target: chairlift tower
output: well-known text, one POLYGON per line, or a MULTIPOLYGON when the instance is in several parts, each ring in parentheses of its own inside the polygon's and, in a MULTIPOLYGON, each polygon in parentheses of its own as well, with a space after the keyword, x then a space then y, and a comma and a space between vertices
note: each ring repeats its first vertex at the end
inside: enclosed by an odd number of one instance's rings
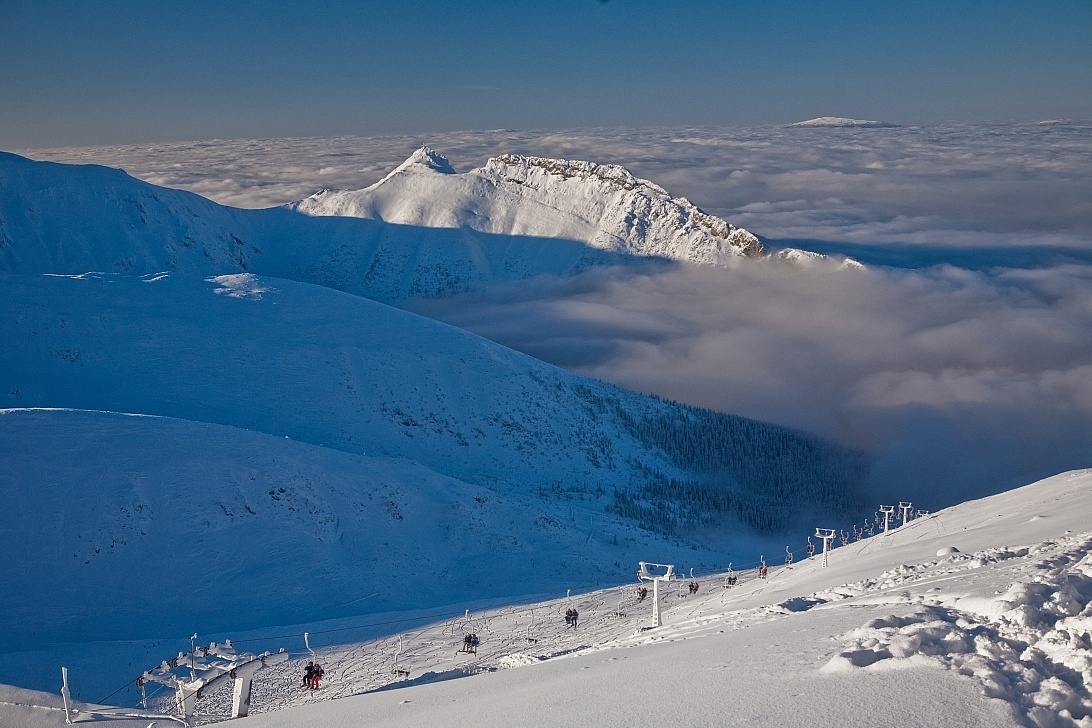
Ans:
POLYGON ((637 575, 641 581, 651 581, 653 584, 653 627, 658 627, 662 626, 662 621, 660 609, 659 590, 659 583, 662 581, 669 581, 675 578, 674 565, 669 565, 657 564, 641 561, 639 564, 637 575), (649 567, 656 569, 663 569, 665 573, 659 574, 655 574, 649 571, 649 567))
POLYGON ((836 534, 834 529, 816 528, 816 537, 823 539, 823 560, 822 565, 825 569, 828 565, 828 553, 830 549, 830 545, 836 534))
POLYGON ((889 524, 891 516, 895 513, 895 506, 888 506, 880 505, 880 511, 884 517, 884 528, 883 535, 886 536, 889 530, 889 524))
POLYGON ((142 689, 147 681, 156 682, 175 689, 175 705, 179 715, 186 721, 193 713, 194 705, 198 696, 229 678, 234 682, 231 718, 246 716, 250 707, 252 679, 261 668, 281 663, 287 660, 289 656, 282 648, 280 652, 257 655, 236 653, 229 639, 222 644, 212 643, 206 647, 194 647, 188 655, 181 654, 142 674, 137 683, 142 689), (188 675, 175 675, 175 670, 185 670, 188 675))
POLYGON ((901 512, 901 521, 904 526, 910 519, 910 513, 912 510, 912 503, 906 502, 899 502, 899 508, 901 512))

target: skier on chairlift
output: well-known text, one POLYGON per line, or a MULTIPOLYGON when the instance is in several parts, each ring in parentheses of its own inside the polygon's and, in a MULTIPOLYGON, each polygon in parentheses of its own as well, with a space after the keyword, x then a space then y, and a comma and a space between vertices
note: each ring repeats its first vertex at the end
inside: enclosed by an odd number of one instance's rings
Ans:
POLYGON ((314 673, 315 667, 313 661, 309 661, 307 666, 304 672, 303 679, 303 688, 309 688, 311 684, 314 673))

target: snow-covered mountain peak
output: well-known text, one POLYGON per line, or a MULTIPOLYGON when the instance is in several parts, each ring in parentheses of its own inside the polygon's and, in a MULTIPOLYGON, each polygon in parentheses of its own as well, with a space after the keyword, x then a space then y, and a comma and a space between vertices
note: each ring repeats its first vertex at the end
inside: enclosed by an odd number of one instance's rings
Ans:
POLYGON ((839 263, 832 256, 795 248, 785 248, 771 257, 778 262, 790 265, 797 268, 811 268, 817 265, 830 264, 837 264, 838 270, 865 270, 866 266, 851 258, 847 257, 839 263))
POLYGON ((586 161, 566 160, 509 154, 505 154, 487 160, 484 170, 506 176, 509 180, 525 183, 537 173, 558 176, 567 179, 593 179, 608 182, 622 190, 647 189, 650 193, 667 196, 667 191, 650 181, 637 178, 627 169, 619 165, 603 165, 586 161))
POLYGON ((757 237, 699 209, 683 197, 673 198, 666 190, 618 165, 507 154, 490 159, 484 166, 458 175, 443 156, 425 148, 378 183, 360 191, 322 192, 288 207, 311 216, 359 217, 432 228, 467 228, 490 234, 560 239, 581 243, 596 251, 639 257, 655 257, 701 264, 725 265, 741 257, 758 257, 765 253, 757 237), (446 174, 416 174, 422 165, 446 174))
POLYGON ((404 162, 395 169, 394 173, 411 168, 423 167, 444 174, 455 174, 455 171, 447 157, 426 146, 423 146, 417 150, 404 162))
POLYGON ((868 128, 891 128, 896 127, 899 125, 881 121, 856 119, 842 117, 825 116, 788 124, 792 127, 845 127, 868 128))

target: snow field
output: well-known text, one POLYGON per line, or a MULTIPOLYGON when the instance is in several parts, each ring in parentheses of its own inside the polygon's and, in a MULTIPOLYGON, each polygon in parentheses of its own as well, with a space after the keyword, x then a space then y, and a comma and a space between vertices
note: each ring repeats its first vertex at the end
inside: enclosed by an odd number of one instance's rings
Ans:
MULTIPOLYGON (((1039 490, 1056 490, 1038 503, 1031 498, 991 526, 983 528, 972 507, 956 507, 834 552, 827 570, 815 559, 772 570, 769 581, 751 579, 732 589, 722 589, 717 576, 704 577, 697 596, 683 590, 685 579, 664 591, 664 628, 631 633, 648 621, 649 604, 637 605, 623 592, 608 590, 582 596, 581 638, 561 627, 564 599, 539 606, 554 615, 554 651, 520 645, 516 619, 503 611, 481 616, 478 624, 489 624, 498 653, 482 653, 471 667, 462 667, 442 653, 456 649, 460 631, 438 625, 420 635, 414 657, 430 655, 429 670, 438 677, 517 668, 528 675, 506 679, 483 673, 470 682, 414 687, 397 706, 375 693, 315 712, 275 712, 253 719, 257 725, 348 725, 346 715, 368 716, 368 725, 397 724, 399 712, 422 719, 413 704, 424 701, 425 720, 453 726, 459 719, 442 713, 443 703, 464 711, 472 686, 492 681, 495 687, 483 689, 474 717, 484 725, 502 725, 501 715, 517 706, 541 725, 590 724, 588 715, 550 691, 533 690, 540 679, 529 675, 564 657, 567 670, 557 666, 541 679, 591 699, 583 707, 599 725, 653 725, 666 715, 689 725, 745 724, 750 717, 776 725, 805 725, 825 717, 847 724, 1087 726, 1089 676, 1074 675, 1071 665, 1087 665, 1088 626, 1083 620, 1092 596, 1085 573, 1092 533, 1072 533, 1017 548, 998 546, 967 552, 976 545, 1037 530, 1048 519, 1057 527, 1075 524, 1089 515, 1091 472, 1058 477, 1039 490), (922 561, 897 564, 868 579, 839 583, 839 579, 907 555, 910 550, 922 561), (1040 511, 1053 500, 1055 512, 1026 520, 1023 529, 1011 527, 1029 507, 1040 511), (720 679, 709 680, 699 665, 721 655, 720 679), (992 631, 1008 623, 1038 626, 1007 637, 992 631), (931 558, 954 538, 964 544, 963 553, 931 558), (1049 661, 1027 651, 1040 643, 1056 651, 1049 661), (683 672, 683 694, 662 688, 680 681, 672 670, 683 672), (961 617, 943 604, 980 608, 961 617), (1023 677, 999 690, 997 675, 1023 677), (1014 641, 1027 641, 1024 655, 1004 647, 1014 641), (615 617, 617 597, 622 597, 626 618, 615 617), (590 690, 572 686, 582 678, 595 685, 590 690), (752 693, 770 697, 767 703, 745 699, 752 693), (633 664, 651 659, 657 663, 634 671, 633 664), (583 672, 611 665, 607 675, 583 672), (952 682, 945 674, 969 678, 952 682), (826 588, 807 591, 825 580, 826 588)), ((373 643, 374 677, 384 681, 382 660, 394 643, 373 643)), ((293 705, 321 697, 310 695, 290 700, 293 705)))
MULTIPOLYGON (((296 658, 258 674, 252 712, 241 726, 464 725, 470 719, 477 725, 661 725, 665 720, 688 725, 810 725, 821 722, 849 725, 950 726, 1089 726, 1089 645, 1092 470, 1063 474, 1017 490, 940 511, 879 536, 833 550, 828 569, 816 558, 772 569, 768 580, 749 578, 725 590, 719 575, 701 575, 698 594, 690 595, 683 578, 663 592, 664 627, 646 631, 652 605, 635 603, 635 583, 528 604, 478 608, 442 619, 420 614, 421 621, 371 637, 315 646, 327 673, 319 692, 305 692, 298 685, 306 657, 292 628, 246 634, 256 649, 290 648, 296 658), (458 653, 463 632, 473 629, 482 639, 477 655, 458 653), (562 615, 571 603, 581 612, 578 629, 566 629, 562 615)), ((39 725, 60 725, 56 711, 28 709, 35 696, 22 692, 22 708, 0 705, 0 717, 30 710, 39 725)), ((199 705, 208 722, 226 714, 227 696, 207 695, 199 705)))
MULTIPOLYGON (((766 658, 797 679, 870 680, 888 674, 911 691, 936 681, 936 668, 967 678, 986 699, 965 714, 946 715, 919 703, 899 725, 1003 724, 1012 719, 1038 726, 1090 726, 1092 717, 1092 534, 1063 527, 1084 524, 1092 510, 1092 470, 1058 476, 1022 490, 1023 503, 1005 494, 931 515, 891 532, 831 552, 831 568, 821 568, 819 557, 771 570, 769 580, 757 579, 751 570, 735 588, 723 588, 723 574, 704 575, 697 595, 687 593, 688 578, 669 584, 661 593, 665 627, 649 631, 650 603, 636 603, 635 584, 532 605, 486 611, 403 634, 400 654, 398 636, 324 651, 321 659, 335 668, 328 692, 301 695, 291 685, 302 663, 286 664, 280 690, 266 693, 262 712, 358 693, 409 686, 516 668, 536 671, 549 661, 585 659, 571 671, 587 669, 587 660, 615 661, 630 651, 663 648, 705 652, 727 638, 729 655, 748 630, 782 633, 766 658), (998 546, 933 557, 955 538, 969 548, 1004 538, 1041 534, 1043 521, 1061 530, 1060 536, 1021 546, 998 546), (870 578, 835 584, 839 579, 911 553, 920 560, 897 564, 870 578), (804 662, 794 638, 803 630, 828 635, 826 647, 814 648, 804 662), (457 654, 463 632, 474 631, 483 639, 477 655, 457 654), (988 502, 1002 512, 995 523, 983 527, 975 512, 988 502), (567 629, 561 616, 570 604, 581 612, 579 628, 567 629), (390 676, 396 656, 412 678, 403 681, 390 676), (824 581, 826 588, 806 591, 824 581), (850 625, 865 616, 863 626, 850 625)), ((751 665, 739 664, 731 679, 746 681, 751 665)), ((622 724, 625 712, 611 707, 608 724, 622 724)), ((563 721, 543 715, 537 723, 561 725, 563 721)), ((697 715, 695 724, 719 724, 697 715)), ((826 702, 812 709, 832 710, 826 702)), ((642 717, 633 724, 652 724, 642 717)))

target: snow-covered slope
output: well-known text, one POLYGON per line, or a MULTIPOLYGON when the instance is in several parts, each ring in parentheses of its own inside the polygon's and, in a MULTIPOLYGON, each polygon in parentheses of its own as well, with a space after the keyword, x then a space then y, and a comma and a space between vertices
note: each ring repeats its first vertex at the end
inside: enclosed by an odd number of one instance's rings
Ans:
POLYGON ((139 275, 165 271, 204 275, 253 272, 317 284, 384 301, 465 291, 493 282, 518 280, 544 274, 565 276, 604 264, 661 264, 679 261, 712 262, 761 251, 757 239, 632 176, 620 168, 585 165, 581 184, 569 184, 566 177, 523 160, 489 166, 486 176, 444 174, 443 166, 411 159, 381 184, 384 214, 406 225, 375 219, 307 215, 284 208, 242 210, 219 205, 192 193, 156 187, 106 167, 37 162, 0 152, 0 272, 27 273, 121 272, 139 275), (459 194, 483 194, 476 207, 462 211, 458 226, 453 224, 452 191, 428 182, 434 178, 455 180, 459 194), (405 189, 407 196, 419 181, 421 195, 394 201, 391 192, 405 189), (569 208, 565 211, 549 207, 549 201, 569 208), (541 187, 548 197, 530 192, 541 187))
POLYGON ((145 278, 92 274, 81 276, 2 276, 5 296, 0 336, 8 345, 0 353, 0 391, 9 406, 78 408, 161 415, 234 426, 360 454, 410 458, 451 476, 486 484, 519 484, 526 489, 594 490, 632 483, 636 473, 649 469, 673 478, 686 472, 669 464, 663 450, 682 449, 671 438, 698 433, 726 432, 723 454, 746 441, 749 448, 770 446, 769 460, 758 457, 763 472, 754 479, 810 477, 791 470, 811 462, 828 481, 819 496, 848 504, 854 468, 839 470, 838 457, 853 463, 853 455, 804 435, 743 419, 698 412, 637 395, 569 373, 466 332, 382 304, 314 286, 244 274, 201 280, 164 274, 145 278), (834 456, 835 466, 825 471, 827 456, 834 456), (663 435, 656 428, 661 421, 670 423, 663 435))
MULTIPOLYGON (((192 628, 206 632, 432 606, 533 593, 565 584, 592 584, 614 578, 616 559, 633 560, 650 543, 692 559, 713 557, 636 530, 621 518, 604 512, 595 496, 542 498, 516 481, 499 488, 452 478, 407 459, 353 454, 248 430, 170 418, 78 410, 8 410, 0 410, 0 485, 6 513, 0 533, 0 553, 10 555, 0 578, 0 651, 36 649, 44 643, 143 638, 192 628)), ((15 677, 0 657, 0 671, 9 681, 15 677)))
POLYGON ((321 285, 383 301, 464 291, 495 281, 516 280, 544 274, 563 276, 600 264, 654 263, 662 259, 639 258, 597 249, 577 240, 481 233, 472 229, 437 229, 359 219, 311 217, 284 209, 244 210, 222 206, 192 193, 156 187, 106 167, 35 162, 0 152, 0 272, 77 274, 97 270, 141 275, 165 271, 204 275, 255 272, 321 285))
MULTIPOLYGON (((584 595, 574 602, 583 616, 579 631, 541 629, 542 643, 517 641, 531 606, 547 612, 564 608, 566 600, 478 614, 475 623, 489 625, 488 648, 463 661, 494 673, 268 713, 251 720, 254 726, 348 726, 366 715, 370 725, 460 725, 462 711, 472 710, 476 726, 505 726, 517 714, 533 725, 756 725, 799 726, 828 725, 1085 727, 1092 723, 1092 512, 1092 470, 1065 474, 998 496, 953 507, 894 531, 835 550, 826 569, 817 558, 772 572, 767 581, 744 574, 742 585, 725 590, 717 577, 704 579, 697 596, 677 587, 666 590, 664 628, 633 632, 635 626, 648 624, 650 607, 624 592, 621 618, 615 591, 584 595)), ((328 650, 328 662, 338 666, 329 692, 343 691, 359 673, 342 672, 352 663, 389 664, 388 654, 358 645, 328 650)), ((429 646, 440 631, 420 630, 405 650, 417 658, 401 662, 415 671, 458 669, 458 661, 429 646)), ((285 685, 289 701, 299 704, 315 700, 285 685)), ((270 690, 268 708, 280 703, 270 690)))
POLYGON ((761 257, 763 248, 755 236, 699 209, 684 198, 672 198, 662 187, 636 177, 622 166, 506 154, 489 160, 484 166, 458 175, 445 157, 426 147, 418 151, 377 184, 359 191, 323 191, 288 207, 311 215, 360 217, 433 228, 461 228, 496 234, 556 238, 581 241, 594 249, 641 257, 652 256, 693 263, 721 265, 741 257, 761 257))
MULTIPOLYGON (((7 408, 68 408, 154 415, 188 421, 123 418, 123 427, 146 434, 120 437, 117 420, 70 415, 14 414, 2 417, 0 492, 22 492, 12 519, 36 525, 28 531, 6 524, 4 552, 28 555, 18 568, 6 570, 0 622, 17 626, 5 635, 20 642, 35 633, 91 634, 102 625, 95 609, 77 605, 62 614, 45 610, 40 599, 57 595, 46 581, 34 582, 35 599, 18 599, 20 580, 30 577, 92 587, 124 563, 123 573, 159 553, 177 569, 147 579, 150 600, 165 580, 192 585, 203 579, 241 579, 248 568, 287 591, 274 607, 245 609, 270 621, 298 620, 306 610, 308 587, 293 581, 303 564, 320 563, 330 582, 319 603, 344 613, 446 603, 454 594, 504 595, 536 589, 579 571, 579 584, 602 579, 607 566, 657 534, 734 549, 757 538, 738 525, 752 526, 768 538, 801 515, 785 502, 806 489, 816 509, 845 513, 859 506, 864 463, 860 455, 783 428, 654 400, 574 375, 460 330, 373 301, 306 284, 241 274, 203 280, 168 274, 146 277, 90 274, 77 276, 0 276, 0 399, 7 408), (384 570, 374 601, 352 607, 364 583, 343 568, 350 562, 384 570), (416 545, 425 540, 462 558, 429 560, 416 545), (222 531, 231 560, 205 559, 222 531), (413 522, 369 531, 359 523, 370 518, 413 522), (266 551, 247 543, 252 536, 278 554, 275 565, 265 563, 266 551), (93 483, 103 507, 90 510, 93 483), (393 574, 413 595, 399 596, 393 574)), ((157 612, 137 598, 125 628, 178 623, 179 613, 157 612)), ((226 625, 218 598, 189 608, 188 619, 226 625)))
MULTIPOLYGON (((740 583, 725 589, 722 574, 701 574, 698 593, 689 593, 686 579, 668 584, 661 595, 665 625, 648 630, 651 605, 635 600, 634 586, 558 597, 545 602, 473 609, 466 618, 455 604, 446 616, 388 615, 389 624, 358 628, 381 636, 354 638, 346 623, 330 623, 317 654, 327 671, 321 690, 313 693, 297 687, 307 655, 295 630, 283 628, 251 646, 292 649, 294 659, 258 674, 249 725, 260 727, 456 725, 506 726, 514 723, 549 726, 760 725, 803 727, 817 724, 1003 728, 1022 726, 1085 728, 1092 718, 1092 470, 1062 474, 1010 492, 946 509, 892 531, 833 550, 827 569, 818 557, 771 569, 768 579, 756 579, 753 571, 736 572, 740 583), (475 630, 482 639, 476 655, 456 652, 466 630, 475 630), (577 630, 566 627, 560 615, 574 606, 581 613, 577 630), (409 672, 409 679, 391 672, 393 665, 409 672)), ((61 726, 56 697, 6 689, 0 717, 19 716, 27 727, 61 726)), ((101 682, 102 656, 112 645, 88 646, 85 658, 70 650, 76 686, 101 682)), ((142 661, 130 646, 136 664, 118 669, 113 687, 170 654, 172 642, 142 661)), ((203 696, 197 707, 208 716, 225 716, 231 694, 222 689, 203 696)), ((133 705, 136 689, 123 690, 117 704, 133 705)), ((48 653, 60 661, 65 648, 48 653)))

